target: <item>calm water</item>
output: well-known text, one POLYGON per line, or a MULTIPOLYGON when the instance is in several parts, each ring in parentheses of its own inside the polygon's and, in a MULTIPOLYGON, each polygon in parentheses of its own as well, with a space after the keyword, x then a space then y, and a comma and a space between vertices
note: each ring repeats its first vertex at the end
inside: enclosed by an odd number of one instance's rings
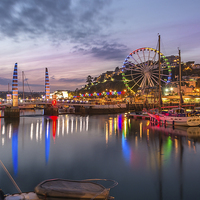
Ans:
MULTIPOLYGON (((77 115, 61 115, 57 117, 46 118, 41 116, 35 117, 21 117, 19 121, 8 121, 0 118, 0 158, 23 192, 32 191, 37 184, 46 179, 59 178, 78 180, 93 178, 99 178, 114 179, 120 184, 112 189, 110 193, 117 200, 142 200, 146 199, 159 200, 200 199, 200 147, 199 140, 200 132, 199 128, 191 128, 173 129, 169 127, 165 128, 151 125, 149 121, 145 120, 140 120, 128 119, 123 115, 75 116, 77 115)), ((1 166, 0 167, 0 187, 6 193, 14 193, 18 191, 14 186, 1 166)))

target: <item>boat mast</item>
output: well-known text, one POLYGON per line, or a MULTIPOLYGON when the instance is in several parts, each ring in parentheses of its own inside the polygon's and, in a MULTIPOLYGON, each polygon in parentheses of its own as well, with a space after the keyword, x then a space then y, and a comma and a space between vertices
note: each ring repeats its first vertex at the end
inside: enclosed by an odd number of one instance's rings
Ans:
POLYGON ((22 71, 22 76, 23 88, 23 103, 24 101, 24 71, 22 71))
POLYGON ((159 68, 159 110, 161 110, 161 102, 162 104, 161 100, 162 102, 161 97, 161 75, 160 70, 161 72, 160 59, 160 35, 158 35, 159 45, 159 64, 158 62, 159 66, 158 64, 159 68))
POLYGON ((180 109, 182 106, 182 100, 181 87, 181 53, 179 49, 179 94, 180 98, 179 105, 180 109))

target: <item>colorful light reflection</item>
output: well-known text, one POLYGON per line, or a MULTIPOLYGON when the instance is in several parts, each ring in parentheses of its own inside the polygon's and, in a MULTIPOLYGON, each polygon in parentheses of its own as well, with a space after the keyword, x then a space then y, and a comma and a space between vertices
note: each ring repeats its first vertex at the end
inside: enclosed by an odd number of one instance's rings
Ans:
POLYGON ((18 129, 16 129, 13 131, 12 142, 12 156, 13 164, 14 174, 17 175, 18 171, 18 129))
POLYGON ((45 156, 46 164, 47 164, 49 159, 50 145, 50 125, 49 120, 48 118, 46 123, 45 138, 45 156))

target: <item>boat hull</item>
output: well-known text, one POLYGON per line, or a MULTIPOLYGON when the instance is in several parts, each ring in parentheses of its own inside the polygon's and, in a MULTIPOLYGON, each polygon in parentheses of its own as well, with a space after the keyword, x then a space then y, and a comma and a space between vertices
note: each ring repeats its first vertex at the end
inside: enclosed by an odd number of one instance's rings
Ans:
POLYGON ((200 124, 200 117, 196 116, 191 117, 187 117, 171 116, 167 116, 163 114, 154 114, 148 113, 149 117, 154 119, 158 121, 162 121, 162 122, 174 125, 185 126, 199 126, 200 124))

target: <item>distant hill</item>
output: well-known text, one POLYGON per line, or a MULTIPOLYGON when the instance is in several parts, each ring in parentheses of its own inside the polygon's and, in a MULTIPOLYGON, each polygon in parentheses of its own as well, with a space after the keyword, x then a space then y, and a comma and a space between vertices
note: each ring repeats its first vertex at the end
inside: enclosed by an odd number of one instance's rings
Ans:
POLYGON ((111 91, 109 90, 116 91, 122 91, 126 88, 122 80, 122 75, 120 71, 110 71, 105 73, 104 73, 100 75, 100 76, 93 79, 93 81, 89 82, 85 87, 79 90, 78 89, 78 93, 84 94, 87 93, 91 93, 98 92, 100 93, 104 91, 111 91))
MULTIPOLYGON (((123 82, 122 79, 122 72, 120 68, 116 66, 115 71, 108 71, 104 73, 102 73, 99 77, 95 77, 94 79, 89 75, 90 76, 90 80, 83 88, 78 90, 77 92, 82 94, 89 93, 100 92, 112 90, 113 91, 122 91, 127 88, 126 87, 123 82)), ((183 64, 182 64, 181 68, 182 74, 182 76, 200 76, 200 69, 194 69, 190 66, 183 64)), ((177 75, 179 75, 179 68, 177 67, 173 68, 172 69, 172 81, 176 81, 177 79, 177 75)))

